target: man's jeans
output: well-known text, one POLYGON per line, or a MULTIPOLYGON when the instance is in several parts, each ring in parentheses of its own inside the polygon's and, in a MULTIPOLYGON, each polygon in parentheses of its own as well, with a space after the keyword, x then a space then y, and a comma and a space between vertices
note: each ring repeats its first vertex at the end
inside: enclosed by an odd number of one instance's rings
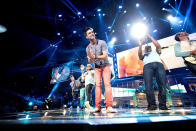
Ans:
POLYGON ((86 94, 85 87, 84 87, 80 89, 80 108, 85 108, 85 104, 84 104, 86 100, 87 96, 86 98, 86 94))
POLYGON ((155 74, 157 84, 159 85, 159 93, 158 95, 159 107, 162 106, 166 106, 166 73, 163 64, 159 62, 152 62, 154 63, 149 63, 145 65, 144 66, 143 71, 143 75, 145 84, 147 100, 148 104, 148 106, 156 106, 156 102, 155 97, 153 83, 153 77, 155 74))

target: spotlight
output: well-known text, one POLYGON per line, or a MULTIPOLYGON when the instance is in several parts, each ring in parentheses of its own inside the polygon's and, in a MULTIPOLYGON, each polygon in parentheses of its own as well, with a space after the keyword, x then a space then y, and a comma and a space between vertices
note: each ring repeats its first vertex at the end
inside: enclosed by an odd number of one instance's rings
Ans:
POLYGON ((78 15, 81 15, 83 13, 79 12, 78 11, 78 15))
POLYGON ((78 32, 74 30, 73 33, 74 34, 76 34, 78 32))
POLYGON ((58 32, 57 35, 60 36, 61 34, 62 33, 58 32))
POLYGON ((124 9, 124 14, 127 13, 126 9, 125 11, 124 9))
POLYGON ((102 9, 97 9, 97 12, 100 12, 101 10, 102 9))
POLYGON ((164 0, 164 4, 165 4, 170 0, 164 0))
POLYGON ((111 41, 113 43, 115 43, 117 39, 115 38, 117 37, 113 37, 111 41))
POLYGON ((156 33, 157 31, 157 29, 153 30, 153 33, 156 33))
POLYGON ((117 39, 115 38, 117 37, 113 37, 109 43, 108 44, 110 48, 113 48, 113 46, 117 39))
POLYGON ((167 18, 171 23, 175 24, 179 19, 176 17, 171 16, 173 15, 169 15, 167 18))
POLYGON ((105 13, 103 13, 103 16, 105 16, 105 13))
POLYGON ((128 41, 130 40, 126 40, 126 43, 130 42, 128 41))
POLYGON ((108 26, 108 29, 111 29, 111 26, 108 26))
POLYGON ((7 31, 6 27, 5 27, 2 25, 0 25, 0 33, 3 33, 7 31))
POLYGON ((138 39, 140 39, 146 35, 147 31, 147 26, 145 24, 141 23, 136 23, 138 24, 133 25, 131 29, 131 35, 137 38, 138 39))
POLYGON ((167 19, 171 21, 174 20, 174 17, 170 15, 166 17, 168 18, 167 19))
POLYGON ((181 19, 179 22, 180 24, 184 22, 182 21, 181 19))
POLYGON ((100 12, 98 15, 99 16, 101 16, 100 12))
POLYGON ((119 5, 119 9, 122 9, 122 5, 119 5))
POLYGON ((31 106, 33 105, 33 102, 29 102, 28 105, 31 106))
POLYGON ((62 17, 62 14, 59 14, 58 17, 62 17))
POLYGON ((136 3, 136 7, 139 8, 140 4, 138 3, 136 3))
POLYGON ((166 8, 162 8, 163 12, 165 9, 166 8))

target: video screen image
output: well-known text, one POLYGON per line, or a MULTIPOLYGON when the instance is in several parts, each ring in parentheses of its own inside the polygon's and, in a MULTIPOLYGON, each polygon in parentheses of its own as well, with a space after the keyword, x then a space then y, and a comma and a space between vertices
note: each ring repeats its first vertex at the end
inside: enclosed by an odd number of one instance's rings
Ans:
POLYGON ((63 64, 59 66, 52 69, 51 75, 51 79, 50 83, 53 84, 55 84, 58 80, 58 82, 62 82, 66 81, 69 77, 70 73, 70 67, 65 64, 63 64))
MULTIPOLYGON (((117 64, 118 70, 118 78, 128 77, 131 76, 143 74, 143 61, 139 59, 138 54, 138 46, 124 51, 116 53, 117 64)), ((162 48, 162 52, 160 56, 161 58, 162 63, 163 63, 166 70, 174 69, 178 68, 185 67, 184 61, 182 57, 176 57, 174 51, 174 45, 178 42, 174 40, 175 35, 168 37, 158 40, 162 48)), ((193 33, 189 35, 189 39, 192 40, 196 40, 196 33, 193 33)), ((151 43, 147 43, 152 47, 152 50, 155 50, 155 47, 152 42, 151 43)), ((144 54, 144 48, 147 44, 144 44, 142 47, 142 51, 144 54)))

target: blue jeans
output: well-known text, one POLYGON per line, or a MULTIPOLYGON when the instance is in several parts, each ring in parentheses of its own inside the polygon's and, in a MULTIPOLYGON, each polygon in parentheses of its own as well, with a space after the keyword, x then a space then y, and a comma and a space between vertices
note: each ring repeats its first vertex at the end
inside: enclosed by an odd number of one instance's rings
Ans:
POLYGON ((145 84, 146 90, 145 89, 148 105, 149 106, 156 106, 156 102, 155 97, 153 83, 153 79, 154 75, 156 77, 156 81, 158 85, 159 90, 158 99, 159 103, 159 107, 164 106, 166 106, 166 73, 163 64, 159 62, 151 62, 153 63, 149 63, 145 65, 144 66, 143 71, 143 75, 145 84))
POLYGON ((85 104, 84 104, 86 100, 86 92, 85 87, 84 87, 80 89, 80 108, 85 108, 85 104))

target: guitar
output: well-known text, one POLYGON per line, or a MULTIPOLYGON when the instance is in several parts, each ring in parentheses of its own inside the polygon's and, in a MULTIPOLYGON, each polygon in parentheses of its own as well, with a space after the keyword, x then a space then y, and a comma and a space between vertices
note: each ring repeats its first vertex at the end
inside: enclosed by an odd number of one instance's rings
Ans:
MULTIPOLYGON (((189 41, 191 42, 181 42, 181 50, 184 51, 188 51, 195 50, 196 48, 196 41, 194 40, 189 41)), ((196 64, 196 55, 191 55, 187 57, 184 57, 184 60, 192 64, 196 64)))
POLYGON ((184 60, 192 64, 196 64, 196 56, 194 55, 190 55, 192 56, 186 57, 185 56, 184 60))

